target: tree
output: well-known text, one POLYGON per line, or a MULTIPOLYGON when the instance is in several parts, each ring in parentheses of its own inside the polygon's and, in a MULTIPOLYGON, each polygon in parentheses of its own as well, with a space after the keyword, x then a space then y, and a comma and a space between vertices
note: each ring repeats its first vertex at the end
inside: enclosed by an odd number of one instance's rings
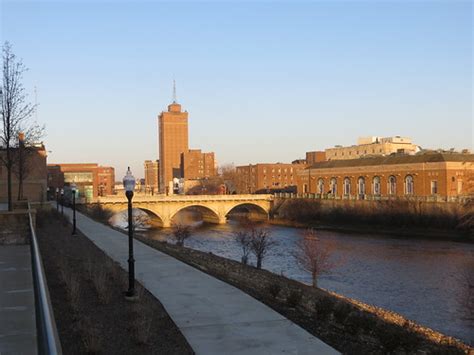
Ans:
POLYGON ((173 237, 176 241, 176 245, 180 246, 184 246, 184 241, 190 237, 191 235, 191 226, 183 224, 177 223, 172 225, 172 235, 173 237))
POLYGON ((0 148, 6 153, 1 155, 0 159, 2 164, 6 167, 7 173, 7 189, 8 209, 12 211, 12 174, 16 159, 18 159, 18 154, 13 153, 14 149, 18 148, 17 138, 20 132, 24 133, 25 137, 32 138, 43 130, 35 123, 29 122, 36 107, 28 102, 24 88, 22 83, 23 75, 26 69, 21 60, 17 59, 9 43, 5 42, 2 49, 2 85, 0 89, 0 114, 1 118, 0 137, 0 148))
MULTIPOLYGON (((137 231, 139 229, 147 228, 149 225, 149 216, 144 212, 140 210, 134 209, 132 211, 132 228, 133 232, 137 231)), ((122 214, 122 221, 126 223, 126 228, 128 228, 128 214, 122 214)))
POLYGON ((251 251, 251 238, 249 232, 246 230, 241 230, 234 233, 234 238, 237 243, 238 243, 242 250, 242 256, 241 261, 245 266, 248 262, 248 257, 251 251))
POLYGON ((331 271, 335 264, 331 259, 331 255, 335 248, 334 244, 331 242, 322 243, 317 236, 313 229, 305 231, 302 239, 297 242, 294 256, 300 267, 311 274, 312 278, 312 286, 317 288, 317 279, 322 274, 331 271))
POLYGON ((261 269, 262 263, 264 258, 268 252, 272 247, 276 245, 276 243, 273 239, 272 241, 270 232, 266 229, 260 228, 252 228, 250 232, 250 249, 253 253, 257 260, 257 269, 261 269))
POLYGON ((226 187, 226 192, 227 194, 231 194, 236 193, 237 188, 238 186, 238 182, 237 180, 238 178, 235 166, 232 164, 228 164, 226 165, 220 166, 219 171, 220 169, 220 175, 226 187))

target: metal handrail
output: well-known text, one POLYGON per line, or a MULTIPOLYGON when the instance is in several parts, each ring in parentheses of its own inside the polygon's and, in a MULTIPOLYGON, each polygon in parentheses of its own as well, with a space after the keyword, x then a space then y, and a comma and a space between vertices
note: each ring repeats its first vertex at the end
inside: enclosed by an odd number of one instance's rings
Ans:
POLYGON ((37 340, 38 354, 62 355, 62 350, 58 335, 55 321, 51 304, 45 275, 36 235, 30 205, 28 201, 28 211, 31 236, 31 240, 30 244, 31 248, 32 266, 32 270, 35 296, 36 322, 38 339, 37 340))

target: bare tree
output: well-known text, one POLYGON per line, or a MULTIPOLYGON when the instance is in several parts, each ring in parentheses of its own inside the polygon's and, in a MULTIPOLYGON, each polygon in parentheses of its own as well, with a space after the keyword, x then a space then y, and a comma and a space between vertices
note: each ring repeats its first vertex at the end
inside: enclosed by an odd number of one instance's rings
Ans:
POLYGON ((36 123, 31 123, 30 120, 35 109, 35 106, 28 102, 24 88, 22 83, 23 75, 26 69, 21 60, 18 59, 12 51, 11 45, 7 42, 5 42, 2 49, 2 85, 0 89, 0 114, 2 122, 0 129, 0 149, 6 152, 0 156, 1 163, 6 167, 7 173, 7 185, 8 209, 12 211, 12 175, 15 162, 15 156, 12 150, 18 147, 16 139, 21 131, 28 137, 36 135, 35 132, 42 131, 36 123))
POLYGON ((262 263, 265 256, 272 247, 276 245, 276 243, 273 239, 272 241, 270 232, 266 229, 260 228, 252 228, 250 232, 250 249, 256 257, 257 261, 257 268, 261 270, 262 263))
POLYGON ((228 164, 220 166, 219 171, 220 169, 220 175, 224 184, 225 184, 227 194, 231 194, 236 193, 236 192, 238 185, 238 177, 235 166, 232 164, 228 164))
POLYGON ((299 240, 296 245, 296 249, 294 253, 295 258, 300 267, 311 274, 313 287, 317 287, 317 281, 319 276, 332 270, 335 264, 331 259, 331 255, 335 248, 334 244, 331 242, 322 243, 317 236, 313 229, 311 229, 304 232, 303 239, 299 240))
POLYGON ((242 254, 241 261, 245 266, 248 262, 248 257, 251 251, 251 238, 249 232, 246 230, 241 230, 234 233, 234 238, 237 243, 238 243, 242 250, 242 254))
MULTIPOLYGON (((142 211, 134 209, 133 211, 132 209, 132 228, 133 232, 137 231, 139 229, 147 228, 149 225, 149 216, 145 213, 142 211)), ((122 214, 122 221, 126 223, 127 223, 127 229, 128 227, 128 214, 122 214)))
POLYGON ((184 246, 184 241, 190 237, 191 235, 191 226, 183 224, 177 223, 172 225, 172 235, 176 242, 176 245, 180 246, 184 246))

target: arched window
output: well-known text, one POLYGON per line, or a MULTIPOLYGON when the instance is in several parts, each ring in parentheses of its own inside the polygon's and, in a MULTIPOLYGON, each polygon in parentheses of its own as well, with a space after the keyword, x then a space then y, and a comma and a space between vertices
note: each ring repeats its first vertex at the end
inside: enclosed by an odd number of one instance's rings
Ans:
POLYGON ((381 193, 381 187, 380 178, 379 176, 375 176, 373 179, 373 194, 376 195, 380 195, 381 193))
POLYGON ((321 177, 319 180, 318 178, 318 192, 319 194, 323 194, 324 192, 324 181, 321 177))
POLYGON ((358 180, 358 192, 359 198, 364 198, 365 192, 365 178, 363 177, 359 177, 358 180))
POLYGON ((331 177, 330 184, 330 192, 332 195, 336 195, 337 193, 337 180, 334 176, 332 179, 331 177))
POLYGON ((350 195, 351 191, 351 185, 350 178, 346 177, 344 180, 344 185, 343 183, 344 189, 343 189, 344 191, 344 195, 350 195))
POLYGON ((413 195, 414 193, 414 180, 412 176, 411 175, 407 175, 405 178, 405 194, 408 195, 413 195))
POLYGON ((395 195, 396 193, 396 177, 392 175, 392 176, 389 177, 388 182, 388 194, 391 195, 395 195))

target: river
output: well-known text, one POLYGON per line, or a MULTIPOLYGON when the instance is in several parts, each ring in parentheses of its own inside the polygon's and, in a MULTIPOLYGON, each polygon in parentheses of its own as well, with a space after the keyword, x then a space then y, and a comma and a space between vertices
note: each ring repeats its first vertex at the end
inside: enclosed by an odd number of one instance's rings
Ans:
MULTIPOLYGON (((335 244, 334 259, 341 260, 331 273, 320 277, 318 286, 361 301, 394 311, 410 319, 448 335, 456 337, 474 346, 474 310, 469 308, 468 296, 472 299, 474 290, 469 288, 467 278, 474 279, 474 244, 447 241, 398 238, 374 234, 366 235, 321 231, 317 231, 320 240, 332 240, 335 244)), ((301 237, 302 229, 270 225, 266 225, 277 244, 268 253, 263 262, 263 268, 296 280, 307 283, 311 282, 310 275, 298 267, 292 254, 296 241, 301 237)), ((188 247, 239 261, 241 256, 239 247, 233 238, 233 233, 241 227, 236 223, 231 221, 224 225, 197 224, 192 235, 185 243, 188 247)), ((159 230, 141 232, 150 238, 162 240, 169 239, 171 231, 159 230)), ((251 255, 250 262, 255 263, 251 255)))

